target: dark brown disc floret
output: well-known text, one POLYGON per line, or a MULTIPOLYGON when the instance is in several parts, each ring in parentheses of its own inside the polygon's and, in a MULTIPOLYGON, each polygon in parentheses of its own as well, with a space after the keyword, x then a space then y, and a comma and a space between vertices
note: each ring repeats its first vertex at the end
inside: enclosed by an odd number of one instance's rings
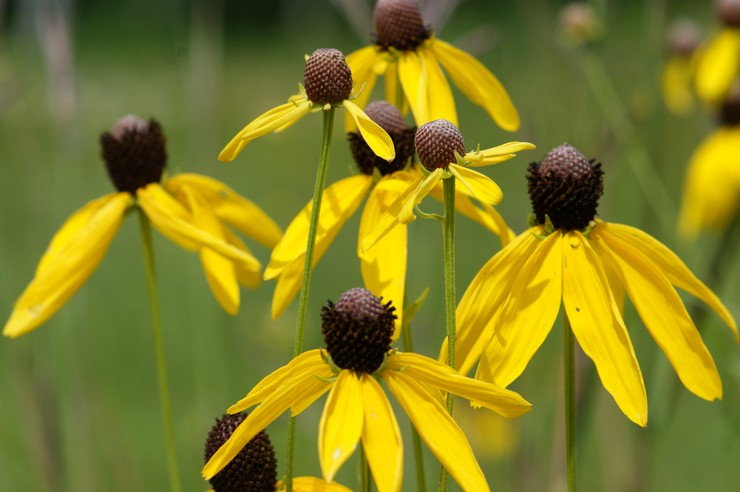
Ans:
POLYGON ((305 66, 303 82, 307 97, 311 102, 322 105, 327 104, 338 105, 350 97, 353 83, 351 71, 341 51, 331 48, 319 48, 308 59, 305 66))
POLYGON ((431 36, 431 29, 424 25, 423 19, 419 8, 415 0, 378 0, 374 9, 375 44, 385 50, 392 48, 402 51, 408 51, 413 50, 431 36))
POLYGON ((165 138, 159 123, 152 118, 147 122, 135 116, 125 116, 119 120, 112 130, 101 135, 102 155, 110 178, 117 190, 135 194, 136 190, 149 184, 159 182, 166 165, 167 157, 165 147, 165 138))
POLYGON ((740 27, 740 0, 715 0, 715 10, 718 17, 723 24, 728 27, 740 27))
POLYGON ((530 163, 528 177, 529 193, 537 223, 544 225, 548 216, 555 229, 566 230, 584 230, 595 217, 599 200, 603 192, 603 173, 600 163, 587 160, 581 152, 566 143, 549 152, 541 163, 530 163))
POLYGON ((393 161, 389 162, 376 155, 359 132, 348 132, 348 137, 352 154, 361 172, 370 176, 376 167, 382 176, 405 168, 414 154, 414 137, 416 128, 408 126, 401 113, 395 106, 385 101, 376 101, 369 104, 364 111, 370 118, 388 133, 393 142, 395 150, 395 157, 393 161))
MULTIPOLYGON (((255 436, 232 460, 229 464, 209 480, 215 492, 240 492, 244 491, 271 492, 275 491, 277 480, 277 463, 273 447, 266 432, 262 431, 255 436)), ((217 420, 208 435, 205 445, 205 463, 209 460, 222 445, 226 442, 236 429, 246 418, 247 414, 238 414, 230 415, 226 414, 217 420)))
POLYGON ((438 119, 425 124, 419 127, 416 133, 415 140, 415 148, 421 163, 427 170, 432 171, 438 168, 446 168, 451 163, 456 163, 455 151, 462 156, 466 154, 464 141, 462 136, 456 126, 447 120, 443 119, 438 119))
POLYGON ((390 302, 385 303, 364 288, 353 288, 343 293, 335 303, 329 301, 322 309, 322 332, 326 345, 326 349, 335 365, 340 368, 352 370, 358 373, 373 374, 382 364, 385 356, 391 349, 390 345, 394 328, 394 322, 397 317, 394 313, 395 309, 390 302))

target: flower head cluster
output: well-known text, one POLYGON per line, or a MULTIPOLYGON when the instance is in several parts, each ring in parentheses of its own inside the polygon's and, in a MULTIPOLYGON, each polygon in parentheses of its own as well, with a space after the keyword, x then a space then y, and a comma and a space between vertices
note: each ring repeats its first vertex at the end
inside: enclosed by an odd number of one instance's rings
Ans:
POLYGON ((386 76, 386 99, 394 103, 402 101, 410 107, 418 125, 438 119, 446 119, 457 125, 457 113, 451 89, 442 68, 462 92, 474 103, 483 107, 495 122, 504 130, 516 131, 520 124, 519 116, 503 86, 491 72, 471 55, 437 38, 425 23, 415 0, 378 0, 374 11, 375 43, 348 55, 347 61, 354 75, 358 104, 362 107, 369 101, 378 76, 386 76))
POLYGON ((505 387, 520 375, 553 326, 562 305, 574 335, 586 354, 593 360, 602 382, 626 416, 639 425, 647 424, 647 399, 640 369, 621 313, 626 292, 648 330, 666 355, 684 385, 695 394, 707 400, 722 398, 722 385, 712 358, 677 292, 677 287, 695 296, 715 311, 737 336, 736 322, 716 296, 696 278, 676 255, 655 239, 636 228, 602 221, 596 218, 596 204, 602 192, 602 173, 600 164, 589 161, 573 147, 564 144, 550 152, 543 161, 530 167, 530 194, 535 212, 531 227, 489 260, 472 281, 458 307, 457 366, 464 375, 480 359, 476 377, 505 387))
POLYGON ((146 122, 130 115, 121 119, 112 130, 101 135, 102 154, 111 180, 118 191, 93 200, 72 215, 55 235, 39 263, 33 279, 16 303, 2 334, 15 338, 34 329, 51 317, 90 277, 102 260, 127 213, 137 207, 161 233, 185 249, 198 252, 210 286, 216 298, 227 312, 237 313, 239 305, 239 285, 256 286, 259 282, 261 265, 227 225, 231 225, 270 248, 280 240, 281 232, 277 225, 257 206, 218 181, 197 175, 181 175, 159 182, 166 167, 165 138, 159 123, 153 120, 146 122))
POLYGON ((491 384, 467 378, 448 366, 417 354, 394 351, 390 345, 395 310, 390 302, 384 302, 364 289, 352 289, 342 294, 336 303, 329 302, 322 312, 322 331, 327 346, 325 350, 312 350, 302 354, 258 383, 245 398, 230 407, 228 412, 233 414, 257 405, 223 445, 214 453, 203 469, 204 476, 209 479, 224 469, 257 434, 290 407, 293 415, 299 414, 325 393, 329 392, 319 426, 319 457, 324 478, 329 482, 361 441, 379 492, 400 490, 403 468, 403 447, 399 427, 389 401, 380 383, 384 382, 409 417, 425 443, 464 490, 490 490, 463 433, 448 413, 440 398, 440 391, 458 395, 509 418, 517 417, 529 411, 531 406, 516 393, 491 384))

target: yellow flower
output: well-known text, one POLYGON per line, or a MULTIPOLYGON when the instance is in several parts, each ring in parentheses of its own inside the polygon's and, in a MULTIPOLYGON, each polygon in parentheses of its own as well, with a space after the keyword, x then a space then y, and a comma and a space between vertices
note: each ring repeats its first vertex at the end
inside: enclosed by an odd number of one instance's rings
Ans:
POLYGON ((192 175, 185 175, 165 181, 164 187, 158 183, 166 163, 164 138, 159 124, 153 120, 147 123, 135 117, 124 117, 111 132, 103 135, 103 154, 112 180, 119 191, 91 201, 74 213, 54 236, 38 265, 33 279, 16 303, 3 331, 4 336, 16 337, 35 329, 52 316, 88 279, 100 263, 127 213, 134 208, 139 207, 161 233, 185 249, 199 252, 206 276, 216 297, 226 310, 233 313, 239 308, 238 281, 247 285, 258 282, 261 265, 225 225, 230 224, 268 246, 276 244, 281 234, 279 228, 255 205, 217 181, 192 175), (253 219, 262 228, 259 232, 246 223, 253 219), (165 188, 175 190, 182 203, 168 193, 165 188))
POLYGON ((737 123, 732 126, 721 126, 700 144, 691 157, 686 174, 681 209, 679 219, 679 230, 682 237, 693 238, 703 229, 719 231, 724 229, 737 219, 740 208, 740 127, 737 123))
POLYGON ((386 99, 393 103, 403 99, 411 107, 417 126, 436 119, 446 119, 457 125, 457 115, 451 89, 442 69, 443 67, 455 85, 474 103, 483 107, 493 120, 504 130, 516 131, 520 124, 519 116, 502 84, 486 67, 469 54, 435 37, 424 23, 415 0, 378 0, 374 13, 374 23, 376 34, 376 43, 358 50, 347 56, 347 61, 355 77, 355 92, 359 93, 358 104, 363 108, 369 99, 378 76, 385 76, 386 99), (399 94, 399 83, 403 94, 399 94))
POLYGON ((438 187, 443 179, 456 179, 463 185, 459 187, 461 193, 477 200, 488 210, 501 201, 503 195, 497 184, 486 176, 469 168, 497 164, 516 156, 517 151, 533 149, 535 145, 525 142, 511 142, 484 150, 477 150, 466 153, 463 139, 457 128, 448 120, 435 120, 419 127, 415 139, 415 147, 421 163, 429 173, 428 175, 419 174, 400 194, 390 205, 371 232, 362 238, 361 249, 367 251, 400 224, 408 224, 415 220, 414 209, 425 197, 438 187))
MULTIPOLYGON (((313 262, 318 262, 345 223, 355 212, 362 202, 367 197, 361 219, 358 237, 362 238, 371 233, 384 213, 405 189, 423 176, 417 165, 407 166, 414 154, 413 140, 415 129, 408 127, 398 109, 385 101, 376 101, 367 106, 366 113, 390 135, 395 144, 396 158, 389 163, 374 155, 360 135, 349 133, 352 152, 361 174, 343 179, 326 188, 322 201, 319 220, 319 228, 313 262)), ((274 249, 265 273, 265 279, 277 279, 272 307, 273 318, 277 318, 295 297, 301 286, 306 249, 306 242, 312 205, 310 201, 291 223, 282 239, 274 249)), ((401 225, 388 234, 372 248, 363 252, 358 241, 358 251, 363 279, 367 289, 377 296, 387 299, 404 299, 407 258, 407 226, 401 225)), ((468 195, 458 191, 455 205, 459 212, 471 218, 501 237, 504 245, 514 234, 493 208, 482 209, 473 204, 468 195)), ((402 310, 399 304, 396 312, 398 316, 396 327, 402 326, 402 310)), ((432 192, 441 200, 442 192, 439 184, 432 192)), ((399 336, 400 330, 395 330, 394 339, 399 336)))
POLYGON ((304 73, 303 86, 299 86, 299 94, 289 97, 289 102, 267 111, 242 129, 221 151, 218 158, 225 162, 232 161, 250 141, 274 131, 281 131, 292 125, 310 112, 325 111, 335 107, 344 107, 367 143, 378 156, 388 161, 394 159, 394 148, 390 137, 361 110, 350 98, 352 91, 352 74, 340 50, 324 48, 316 50, 306 61, 304 73))
POLYGON ((663 98, 668 109, 676 115, 684 115, 690 112, 694 105, 693 85, 697 62, 701 57, 701 50, 697 49, 701 39, 701 33, 697 23, 690 19, 678 19, 671 24, 668 34, 668 43, 671 54, 663 68, 661 80, 663 98))
MULTIPOLYGON (((286 489, 283 481, 277 481, 277 462, 272 444, 269 437, 264 430, 256 434, 242 449, 227 466, 214 476, 210 478, 210 482, 214 489, 210 492, 231 491, 236 490, 257 491, 274 490, 278 492, 286 489)), ((246 418, 246 414, 238 413, 233 415, 225 415, 218 419, 209 433, 205 445, 205 456, 206 462, 222 446, 235 430, 246 418)), ((320 479, 312 477, 293 477, 293 490, 297 492, 351 492, 348 488, 336 483, 328 483, 320 479)))
POLYGON ((378 491, 400 491, 403 471, 403 446, 398 425, 389 401, 381 386, 383 381, 406 413, 426 444, 464 490, 488 491, 489 488, 464 434, 446 411, 442 393, 456 394, 509 418, 517 417, 529 411, 531 406, 516 393, 493 385, 464 377, 448 366, 417 354, 392 351, 390 346, 394 314, 390 302, 385 304, 364 289, 351 289, 343 294, 335 305, 331 301, 322 313, 322 331, 328 349, 305 352, 261 381, 246 397, 229 408, 228 413, 234 413, 258 405, 203 468, 206 479, 217 473, 258 433, 289 408, 293 415, 298 415, 328 390, 330 392, 319 425, 319 457, 324 479, 330 482, 361 440, 378 491))
MULTIPOLYGON (((636 228, 595 219, 596 207, 603 188, 600 164, 592 165, 573 147, 564 145, 555 149, 539 164, 532 164, 528 177, 536 224, 491 258, 471 282, 458 307, 457 368, 465 375, 480 357, 476 378, 506 387, 520 375, 553 326, 562 303, 573 333, 586 354, 593 360, 603 385, 626 416, 643 427, 647 422, 647 400, 642 375, 621 313, 626 292, 646 327, 668 358, 684 385, 695 394, 708 400, 722 397, 722 386, 716 367, 675 288, 679 288, 700 299, 715 311, 737 336, 736 322, 715 295, 695 277, 677 256, 654 238, 636 228)), ((447 357, 444 346, 440 357, 447 357)))
POLYGON ((709 42, 704 50, 698 63, 696 77, 696 88, 699 97, 706 102, 714 104, 720 103, 730 89, 740 70, 740 4, 732 0, 721 0, 716 3, 716 12, 720 20, 724 25, 720 32, 709 42))

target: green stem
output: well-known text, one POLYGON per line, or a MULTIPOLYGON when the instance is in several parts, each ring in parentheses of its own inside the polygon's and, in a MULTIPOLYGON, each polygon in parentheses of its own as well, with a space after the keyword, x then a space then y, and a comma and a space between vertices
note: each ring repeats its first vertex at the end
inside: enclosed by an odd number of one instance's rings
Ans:
POLYGON ((671 197, 666 188, 662 179, 644 146, 634 125, 630 119, 606 69, 602 59, 587 48, 580 58, 587 83, 599 106, 606 121, 610 126, 620 145, 627 152, 626 161, 636 178, 637 184, 655 217, 665 233, 673 234, 674 225, 672 221, 675 214, 676 208, 671 197))
POLYGON ((369 465, 365 451, 361 445, 360 462, 359 464, 360 468, 360 480, 361 484, 360 488, 360 492, 372 492, 372 482, 370 470, 369 465))
MULTIPOLYGON (((417 430, 412 425, 412 438, 416 472, 417 492, 426 492, 424 465, 423 460, 421 439, 417 430)), ((410 323, 407 321, 409 316, 404 316, 402 331, 404 350, 406 352, 413 352, 412 336, 410 330, 410 323)))
POLYGON ((171 490, 175 492, 179 492, 181 487, 174 436, 174 428, 171 413, 171 404, 161 323, 154 262, 151 233, 151 225, 148 218, 140 208, 139 210, 139 222, 142 241, 152 322, 152 327, 155 349, 155 356, 157 365, 158 381, 167 450, 171 490))
MULTIPOLYGON (((444 204, 443 239, 444 273, 445 306, 446 331, 448 343, 448 365, 455 368, 456 324, 455 316, 456 304, 455 265, 455 179, 451 177, 443 180, 444 204)), ((440 475, 440 488, 443 492, 447 490, 448 480, 447 471, 442 467, 440 475)), ((447 407, 449 414, 453 415, 453 394, 447 393, 447 407)))
MULTIPOLYGON (((307 318, 309 292, 312 270, 312 266, 321 204, 326 178, 330 153, 330 147, 333 129, 334 107, 323 112, 323 128, 321 154, 317 171, 313 196, 302 282, 298 304, 298 313, 294 343, 293 357, 300 355, 303 350, 304 337, 307 318)), ((291 416, 289 422, 286 476, 285 480, 287 492, 293 492, 293 470, 295 447, 295 417, 291 416)))
POLYGON ((576 447, 575 388, 575 374, 574 337, 572 332, 567 314, 563 312, 563 329, 564 381, 565 432, 566 454, 567 480, 568 492, 576 492, 576 458, 577 460, 576 447))

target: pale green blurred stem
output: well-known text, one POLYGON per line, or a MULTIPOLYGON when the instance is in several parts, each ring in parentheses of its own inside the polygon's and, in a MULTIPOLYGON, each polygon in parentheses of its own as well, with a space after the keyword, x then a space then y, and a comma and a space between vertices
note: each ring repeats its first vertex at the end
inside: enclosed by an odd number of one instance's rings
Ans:
POLYGON ((672 235, 674 230, 675 206, 656 167, 645 148, 633 123, 629 118, 624 106, 601 58, 589 47, 585 47, 579 58, 590 90, 597 102, 605 119, 611 128, 626 156, 626 162, 634 175, 643 196, 662 228, 664 233, 672 235))
POLYGON ((369 465, 366 454, 364 449, 365 448, 361 446, 360 460, 359 464, 360 468, 360 492, 372 492, 372 480, 369 465))
POLYGON ((565 426, 566 462, 567 474, 567 486, 569 492, 575 492, 577 488, 576 485, 576 463, 577 455, 576 451, 575 384, 575 372, 574 339, 567 314, 563 312, 563 345, 564 367, 564 404, 565 426))
POLYGON ((178 466, 174 435, 174 430, 171 413, 171 401, 169 389, 160 314, 156 280, 150 221, 143 211, 139 208, 139 222, 143 249, 152 322, 152 326, 158 375, 158 381, 166 442, 171 490, 177 492, 182 491, 178 466))
MULTIPOLYGON (((417 430, 412 426, 411 430, 412 434, 413 452, 414 452, 416 476, 417 488, 417 492, 426 492, 425 478, 421 439, 417 430)), ((409 316, 404 316, 403 324, 401 328, 403 337, 404 351, 409 353, 413 352, 413 346, 410 328, 410 323, 407 321, 409 316)))
MULTIPOLYGON (((302 353, 307 316, 309 291, 312 271, 312 266, 321 204, 326 178, 330 153, 330 145, 333 131, 334 107, 323 112, 323 129, 321 153, 317 171, 313 196, 302 282, 298 304, 298 311, 293 354, 294 358, 302 353)), ((293 471, 295 448, 295 417, 291 416, 289 422, 287 459, 285 483, 287 492, 293 492, 293 471)))
MULTIPOLYGON (((448 365, 455 368, 456 324, 455 314, 456 306, 455 265, 455 178, 451 177, 443 179, 444 203, 443 242, 444 268, 445 307, 446 331, 448 343, 448 365)), ((442 467, 440 475, 439 489, 444 492, 448 486, 448 475, 446 470, 442 467)), ((453 394, 447 393, 447 407, 449 415, 453 415, 453 394)))

